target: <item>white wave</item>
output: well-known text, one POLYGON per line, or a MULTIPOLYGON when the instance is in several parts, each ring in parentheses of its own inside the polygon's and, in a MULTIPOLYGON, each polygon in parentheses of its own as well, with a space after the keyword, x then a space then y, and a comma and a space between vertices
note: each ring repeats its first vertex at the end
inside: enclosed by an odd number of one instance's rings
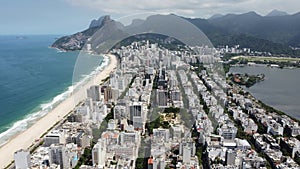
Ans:
POLYGON ((101 64, 97 67, 88 75, 83 75, 81 80, 77 82, 73 85, 69 86, 66 91, 56 96, 50 101, 46 103, 41 104, 40 106, 40 110, 33 113, 29 114, 23 118, 23 119, 13 123, 11 127, 10 127, 5 131, 1 133, 0 134, 0 147, 7 143, 9 139, 30 127, 37 119, 39 119, 44 116, 53 109, 60 103, 70 96, 73 92, 80 89, 80 87, 87 83, 88 81, 100 72, 107 66, 109 62, 109 58, 107 56, 103 56, 103 60, 101 64))

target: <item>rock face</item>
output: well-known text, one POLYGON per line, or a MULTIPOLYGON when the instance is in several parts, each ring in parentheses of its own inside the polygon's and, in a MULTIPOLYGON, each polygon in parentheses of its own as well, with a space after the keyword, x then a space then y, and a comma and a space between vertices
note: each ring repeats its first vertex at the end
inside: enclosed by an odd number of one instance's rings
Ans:
POLYGON ((101 17, 97 20, 95 20, 95 19, 91 21, 91 22, 89 26, 89 28, 100 27, 101 27, 105 24, 111 21, 110 16, 106 15, 101 17))
MULTIPOLYGON (((57 40, 51 47, 66 51, 77 50, 87 50, 99 53, 105 53, 115 45, 121 41, 130 37, 131 36, 148 33, 152 33, 150 39, 156 39, 163 44, 170 44, 170 39, 167 39, 167 37, 160 37, 153 34, 167 35, 167 36, 176 38, 189 45, 193 44, 194 40, 198 41, 198 40, 206 37, 199 34, 198 29, 193 26, 191 30, 188 31, 184 29, 186 25, 191 23, 174 15, 153 15, 144 20, 139 19, 133 20, 132 24, 125 26, 118 22, 113 20, 108 16, 101 17, 97 20, 93 20, 90 25, 89 28, 84 31, 69 36, 65 36, 57 40), (186 41, 190 42, 191 44, 184 42, 186 41), (191 36, 187 36, 188 33, 191 36)), ((204 38, 203 42, 207 40, 204 38)))
POLYGON ((79 32, 69 36, 64 36, 60 38, 53 43, 51 47, 56 48, 60 50, 67 51, 81 50, 84 46, 84 45, 90 37, 105 25, 115 21, 111 20, 109 16, 104 16, 102 17, 101 17, 97 20, 93 20, 90 24, 89 28, 81 32, 79 32))
MULTIPOLYGON (((186 44, 182 39, 185 39, 187 34, 199 35, 199 33, 188 32, 184 29, 187 23, 184 20, 194 25, 202 31, 209 39, 214 46, 222 46, 226 45, 233 46, 239 43, 241 48, 249 48, 253 50, 270 52, 273 54, 285 54, 293 56, 300 56, 300 52, 291 49, 290 46, 295 47, 300 47, 300 13, 292 15, 286 15, 275 10, 272 15, 281 15, 279 16, 261 16, 254 12, 250 12, 242 14, 229 14, 222 16, 213 17, 209 19, 193 18, 195 19, 179 17, 183 19, 183 21, 171 15, 152 15, 143 20, 138 19, 133 20, 132 24, 125 26, 118 22, 113 20, 108 16, 104 16, 91 22, 88 29, 69 36, 60 37, 51 47, 66 51, 89 49, 98 52, 104 52, 120 40, 125 39, 131 35, 146 33, 154 33, 159 30, 158 34, 167 35, 179 39, 186 44), (175 32, 170 32, 170 30, 178 30, 175 32), (84 44, 89 44, 86 48, 84 44)), ((200 37, 195 37, 191 39, 199 40, 200 37)))

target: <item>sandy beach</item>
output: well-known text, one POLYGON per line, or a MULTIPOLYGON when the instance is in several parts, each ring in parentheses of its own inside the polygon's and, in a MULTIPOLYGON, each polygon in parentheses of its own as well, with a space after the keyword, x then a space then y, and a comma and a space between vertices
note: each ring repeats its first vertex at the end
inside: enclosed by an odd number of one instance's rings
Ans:
POLYGON ((116 68, 117 64, 117 58, 113 55, 107 55, 110 60, 109 64, 98 74, 78 90, 71 95, 70 97, 66 99, 46 115, 40 119, 28 129, 11 139, 10 141, 0 148, 0 168, 4 168, 12 162, 14 157, 14 152, 20 149, 25 149, 29 148, 33 144, 34 144, 36 139, 40 138, 45 132, 58 122, 63 119, 63 117, 73 110, 78 103, 86 98, 86 89, 93 85, 98 84, 103 80, 116 68))

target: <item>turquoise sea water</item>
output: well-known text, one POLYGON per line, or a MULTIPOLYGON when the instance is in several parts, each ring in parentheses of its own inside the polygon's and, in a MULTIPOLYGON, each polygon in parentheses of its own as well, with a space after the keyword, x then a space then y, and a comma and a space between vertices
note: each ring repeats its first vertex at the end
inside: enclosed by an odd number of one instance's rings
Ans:
POLYGON ((43 110, 47 109, 52 106, 50 102, 54 99, 59 100, 61 96, 60 94, 68 90, 69 86, 71 86, 74 67, 79 52, 59 52, 55 49, 49 48, 58 36, 52 35, 36 35, 34 36, 26 36, 21 38, 14 36, 0 36, 0 145, 10 136, 6 134, 17 132, 25 129, 37 118, 44 114, 43 110))

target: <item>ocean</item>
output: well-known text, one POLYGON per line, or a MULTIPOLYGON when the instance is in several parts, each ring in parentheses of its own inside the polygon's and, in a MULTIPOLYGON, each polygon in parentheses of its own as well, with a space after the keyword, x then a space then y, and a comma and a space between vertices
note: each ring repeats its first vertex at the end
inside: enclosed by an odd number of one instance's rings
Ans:
POLYGON ((273 107, 284 112, 289 115, 299 120, 300 120, 300 99, 299 101, 300 92, 299 88, 300 82, 300 69, 296 68, 292 69, 283 68, 285 69, 274 68, 263 66, 245 66, 243 67, 233 67, 229 70, 232 72, 245 73, 256 75, 261 73, 265 74, 265 80, 257 83, 253 86, 249 88, 244 88, 248 91, 256 98, 260 100, 268 105, 273 107))
MULTIPOLYGON (((73 89, 72 86, 74 68, 79 54, 79 52, 59 52, 58 50, 48 47, 56 40, 54 39, 60 36, 54 35, 34 35, 30 36, 0 36, 0 145, 19 132, 27 128, 38 119, 44 115, 58 103, 68 96, 73 89)), ((81 73, 76 78, 80 77, 82 79, 90 74, 95 68, 95 66, 84 71, 77 71, 81 73)), ((103 60, 103 57, 98 57, 98 59, 103 60)), ((76 82, 81 81, 78 78, 76 82)))

